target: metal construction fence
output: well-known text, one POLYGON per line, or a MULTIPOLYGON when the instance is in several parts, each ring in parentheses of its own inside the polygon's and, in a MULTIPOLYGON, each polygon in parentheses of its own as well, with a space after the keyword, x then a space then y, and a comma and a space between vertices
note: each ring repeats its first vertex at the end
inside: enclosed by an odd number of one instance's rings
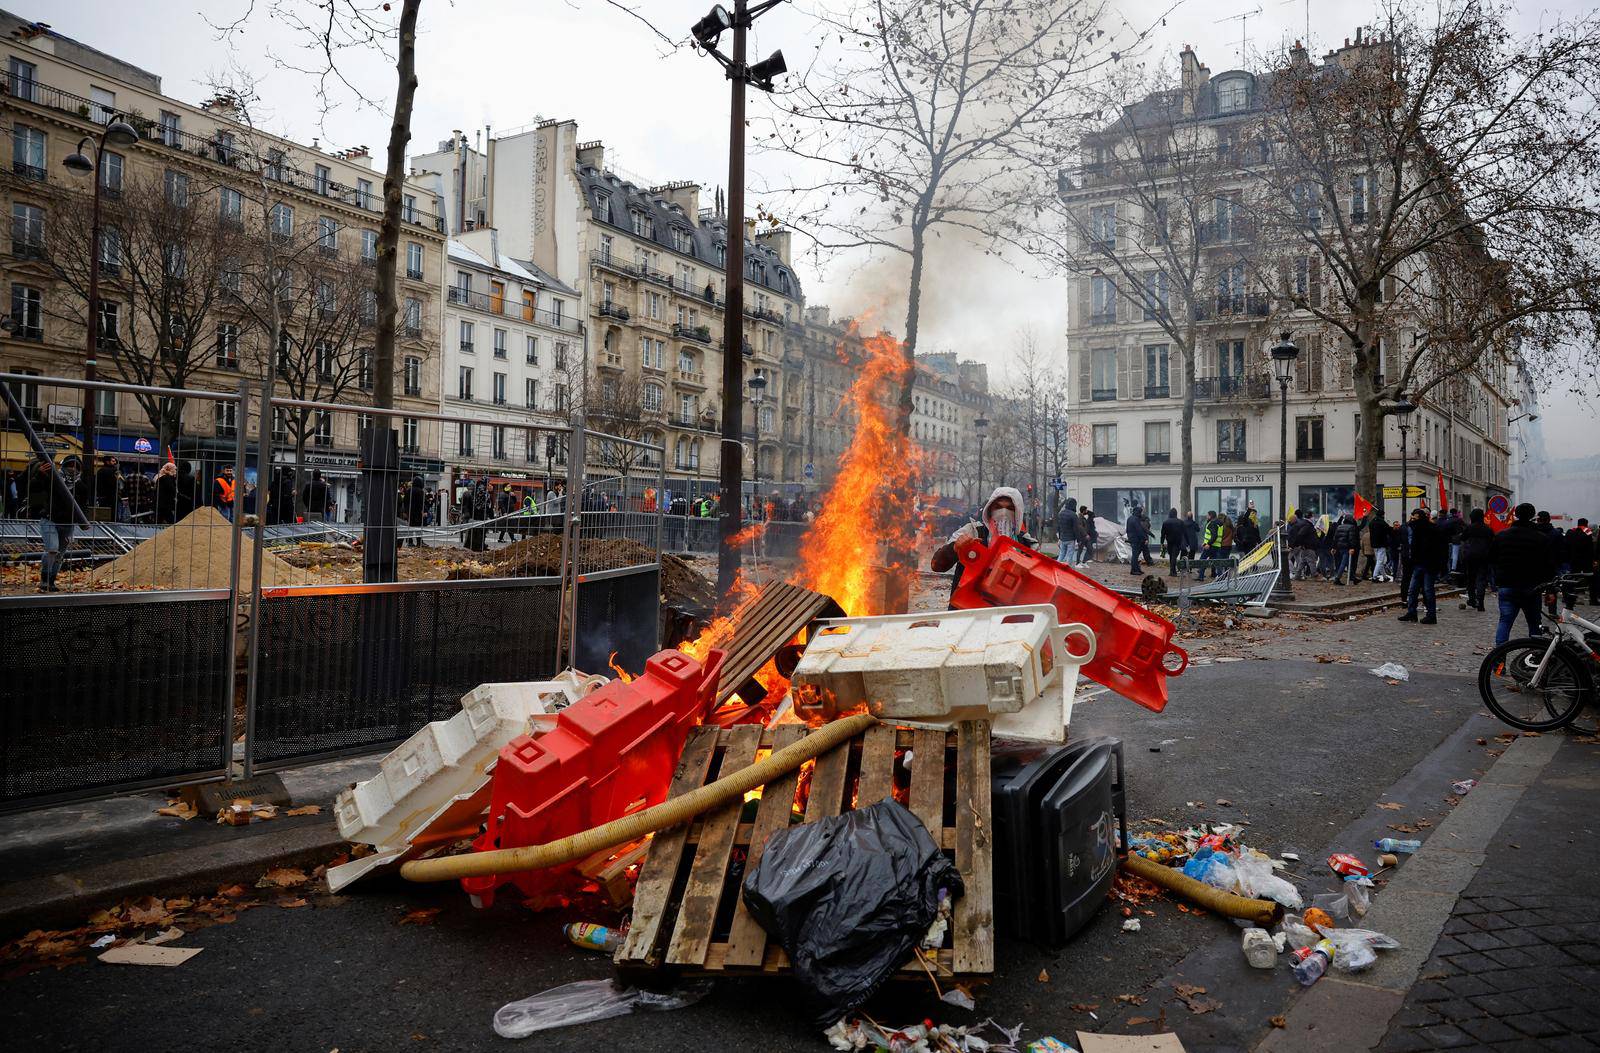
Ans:
POLYGON ((658 646, 661 514, 660 447, 504 411, 393 411, 388 429, 375 428, 372 407, 274 397, 272 383, 242 378, 237 392, 162 388, 2 373, 5 504, 0 513, 0 760, 0 811, 271 770, 333 756, 382 750, 456 710, 461 696, 479 683, 547 678, 568 664, 603 674, 612 651, 635 670, 658 646), (93 455, 85 465, 82 416, 64 411, 91 400, 97 411, 93 455))

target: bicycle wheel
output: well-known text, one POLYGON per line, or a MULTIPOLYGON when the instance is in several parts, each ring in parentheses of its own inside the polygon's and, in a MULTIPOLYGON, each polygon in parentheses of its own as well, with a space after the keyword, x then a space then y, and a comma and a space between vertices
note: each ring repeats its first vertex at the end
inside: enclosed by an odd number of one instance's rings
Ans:
POLYGON ((1542 732, 1557 729, 1571 722, 1589 699, 1591 682, 1587 672, 1565 647, 1558 645, 1550 656, 1540 683, 1534 687, 1532 680, 1551 645, 1549 640, 1529 638, 1509 641, 1490 652, 1480 667, 1479 684, 1481 698, 1498 719, 1517 729, 1542 732))

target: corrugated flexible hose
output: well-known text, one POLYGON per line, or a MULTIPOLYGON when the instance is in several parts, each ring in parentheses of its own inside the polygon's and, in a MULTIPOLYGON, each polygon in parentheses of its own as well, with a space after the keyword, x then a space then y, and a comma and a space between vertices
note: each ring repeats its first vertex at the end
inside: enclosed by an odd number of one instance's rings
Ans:
POLYGON ((836 720, 755 764, 677 797, 633 814, 547 844, 495 850, 406 862, 399 871, 406 879, 419 882, 436 882, 546 868, 585 858, 601 850, 634 841, 652 833, 683 823, 706 811, 736 799, 872 727, 878 719, 863 713, 836 720))
POLYGON ((1197 904, 1226 917, 1248 920, 1261 927, 1266 927, 1281 921, 1285 909, 1277 902, 1238 896, 1192 878, 1175 869, 1130 852, 1123 863, 1124 868, 1138 876, 1179 894, 1197 904))

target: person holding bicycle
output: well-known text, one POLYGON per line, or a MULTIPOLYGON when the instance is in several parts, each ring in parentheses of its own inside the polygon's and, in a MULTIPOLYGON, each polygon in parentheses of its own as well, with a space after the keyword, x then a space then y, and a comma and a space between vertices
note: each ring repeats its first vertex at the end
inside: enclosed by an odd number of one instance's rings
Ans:
POLYGON ((1496 647, 1506 642, 1519 613, 1524 615, 1530 635, 1539 636, 1541 620, 1541 586, 1555 576, 1556 570, 1549 538, 1535 524, 1536 506, 1526 502, 1515 506, 1513 524, 1495 535, 1490 546, 1490 558, 1497 587, 1499 618, 1495 636, 1496 647))

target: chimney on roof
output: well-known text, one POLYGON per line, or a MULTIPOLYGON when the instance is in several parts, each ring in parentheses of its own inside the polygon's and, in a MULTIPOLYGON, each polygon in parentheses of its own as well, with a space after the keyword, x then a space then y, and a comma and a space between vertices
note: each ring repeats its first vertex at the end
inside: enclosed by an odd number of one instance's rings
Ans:
POLYGON ((1309 65, 1309 53, 1301 40, 1296 40, 1290 51, 1291 64, 1296 68, 1304 67, 1309 65))
POLYGON ((207 112, 224 118, 235 119, 240 109, 237 97, 229 92, 218 92, 205 102, 201 107, 207 112))
POLYGON ((600 139, 590 142, 578 144, 576 153, 578 165, 582 167, 591 167, 598 172, 604 172, 604 148, 600 139))
POLYGON ((792 266, 791 259, 791 242, 792 236, 789 230, 780 228, 761 233, 756 237, 759 242, 776 253, 781 261, 787 266, 792 266))
POLYGON ((1184 115, 1192 115, 1197 112, 1199 97, 1209 79, 1209 69, 1200 63, 1192 47, 1186 44, 1181 54, 1181 67, 1182 111, 1184 115))

